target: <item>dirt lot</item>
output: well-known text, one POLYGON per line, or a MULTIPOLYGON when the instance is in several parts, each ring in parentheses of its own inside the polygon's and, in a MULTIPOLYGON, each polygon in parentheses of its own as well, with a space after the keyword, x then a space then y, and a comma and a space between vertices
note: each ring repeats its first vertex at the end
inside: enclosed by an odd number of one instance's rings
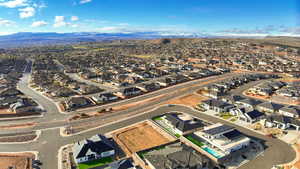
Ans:
POLYGON ((113 132, 113 137, 116 142, 118 143, 125 153, 129 156, 133 153, 153 147, 160 145, 165 144, 171 141, 172 141, 161 134, 149 124, 147 122, 143 122, 143 123, 138 124, 121 130, 114 133, 113 132))
POLYGON ((6 154, 0 153, 0 169, 9 169, 7 168, 12 167, 18 169, 31 169, 32 161, 31 159, 35 157, 35 155, 31 153, 26 153, 10 154, 6 154))
POLYGON ((191 94, 186 96, 185 96, 171 100, 165 103, 170 104, 178 104, 194 107, 202 101, 209 99, 206 97, 195 94, 191 94))
POLYGON ((12 129, 27 128, 36 126, 36 123, 25 123, 23 124, 16 124, 12 125, 0 126, 0 129, 12 129))
POLYGON ((9 111, 9 109, 0 109, 0 115, 14 114, 16 113, 9 111))
POLYGON ((14 136, 4 137, 0 137, 0 142, 3 142, 1 143, 6 142, 4 143, 13 142, 24 142, 31 141, 37 138, 37 135, 35 134, 27 134, 29 135, 14 136))

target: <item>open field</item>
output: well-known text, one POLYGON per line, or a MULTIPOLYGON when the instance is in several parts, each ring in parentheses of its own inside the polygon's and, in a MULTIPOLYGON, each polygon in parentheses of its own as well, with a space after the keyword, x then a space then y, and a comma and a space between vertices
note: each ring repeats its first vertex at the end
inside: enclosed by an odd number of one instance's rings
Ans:
POLYGON ((24 153, 12 154, 8 154, 0 153, 0 169, 8 169, 9 167, 13 167, 15 169, 31 169, 32 161, 31 159, 35 157, 36 156, 31 153, 24 153))
POLYGON ((143 150, 160 145, 168 143, 169 142, 173 140, 167 138, 161 134, 149 124, 146 122, 144 122, 121 130, 114 133, 113 132, 113 137, 116 142, 118 143, 125 153, 129 156, 134 153, 143 150))
POLYGON ((179 98, 173 99, 167 102, 167 104, 179 104, 187 106, 194 107, 202 101, 209 99, 206 97, 195 94, 189 94, 191 95, 187 95, 179 98))

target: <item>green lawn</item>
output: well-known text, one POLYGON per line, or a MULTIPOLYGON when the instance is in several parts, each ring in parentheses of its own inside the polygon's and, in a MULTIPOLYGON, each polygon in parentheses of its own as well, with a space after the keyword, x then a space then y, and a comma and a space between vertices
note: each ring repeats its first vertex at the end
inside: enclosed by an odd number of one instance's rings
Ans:
POLYGON ((191 136, 186 136, 187 139, 196 145, 200 147, 202 147, 204 144, 201 142, 195 139, 191 136))
POLYGON ((220 117, 226 120, 230 119, 231 117, 235 117, 234 116, 228 113, 220 113, 220 117))
POLYGON ((161 120, 163 120, 161 116, 156 117, 152 118, 154 121, 161 120))
POLYGON ((81 169, 89 169, 95 167, 102 166, 106 164, 108 164, 114 161, 113 160, 111 157, 107 157, 97 160, 95 160, 90 162, 82 163, 78 164, 78 168, 81 169))

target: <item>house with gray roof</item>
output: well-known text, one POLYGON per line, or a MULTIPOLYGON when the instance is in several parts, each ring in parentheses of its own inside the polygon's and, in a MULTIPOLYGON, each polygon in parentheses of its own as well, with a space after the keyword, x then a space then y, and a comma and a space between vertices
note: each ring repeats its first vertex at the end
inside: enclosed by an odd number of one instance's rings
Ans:
POLYGON ((295 106, 287 106, 283 107, 279 109, 279 113, 285 116, 296 118, 299 118, 300 116, 300 108, 295 106))
POLYGON ((257 105, 262 103, 261 101, 253 99, 247 99, 249 98, 245 99, 244 99, 236 101, 237 106, 238 105, 241 105, 246 107, 250 109, 255 109, 257 105))
POLYGON ((143 159, 149 167, 149 168, 162 169, 173 169, 177 168, 186 169, 205 169, 217 167, 217 165, 212 162, 209 158, 193 149, 193 148, 189 147, 183 143, 179 142, 174 142, 176 143, 173 143, 157 149, 153 149, 146 152, 143 159))
POLYGON ((114 157, 115 153, 115 150, 112 144, 112 142, 105 137, 101 135, 95 135, 90 138, 80 141, 74 144, 73 149, 73 156, 76 163, 80 163, 87 162, 103 158, 108 157, 114 157))
POLYGON ((278 112, 281 108, 285 107, 283 105, 271 102, 266 102, 262 103, 258 105, 257 104, 257 108, 256 106, 257 110, 268 113, 273 113, 278 112))
POLYGON ((217 112, 217 113, 228 112, 233 108, 235 107, 234 105, 224 102, 220 100, 212 99, 204 101, 203 101, 201 105, 202 105, 203 108, 207 110, 211 110, 217 112))
POLYGON ((177 133, 182 134, 192 130, 200 128, 204 126, 204 125, 201 120, 195 118, 189 115, 180 113, 167 113, 164 118, 167 124, 173 128, 176 132, 177 133))

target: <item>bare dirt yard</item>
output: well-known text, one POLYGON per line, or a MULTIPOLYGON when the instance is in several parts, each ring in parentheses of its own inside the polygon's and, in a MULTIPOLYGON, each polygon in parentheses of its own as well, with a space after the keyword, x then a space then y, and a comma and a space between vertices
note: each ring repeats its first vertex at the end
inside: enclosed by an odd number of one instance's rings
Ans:
POLYGON ((9 111, 9 109, 0 109, 0 115, 6 115, 9 114, 7 115, 16 114, 13 112, 9 111))
POLYGON ((14 142, 12 143, 21 142, 19 143, 25 142, 32 141, 37 138, 37 135, 35 134, 24 134, 26 135, 10 136, 0 137, 0 143, 7 143, 14 142))
POLYGON ((172 140, 164 136, 148 123, 144 122, 124 129, 119 130, 112 134, 114 139, 120 146, 127 155, 129 156, 134 153, 143 150, 153 147, 168 143, 168 142, 173 141, 172 140))
POLYGON ((10 154, 0 153, 0 169, 9 169, 7 168, 12 167, 15 169, 31 169, 32 167, 32 159, 36 158, 35 157, 35 155, 31 153, 22 153, 10 154))
POLYGON ((178 104, 187 106, 194 107, 201 102, 208 99, 208 97, 197 95, 199 94, 191 94, 178 98, 173 99, 165 103, 170 104, 178 104))
POLYGON ((36 123, 26 123, 22 124, 16 124, 8 125, 0 126, 0 129, 17 129, 24 128, 28 128, 36 126, 36 123))

